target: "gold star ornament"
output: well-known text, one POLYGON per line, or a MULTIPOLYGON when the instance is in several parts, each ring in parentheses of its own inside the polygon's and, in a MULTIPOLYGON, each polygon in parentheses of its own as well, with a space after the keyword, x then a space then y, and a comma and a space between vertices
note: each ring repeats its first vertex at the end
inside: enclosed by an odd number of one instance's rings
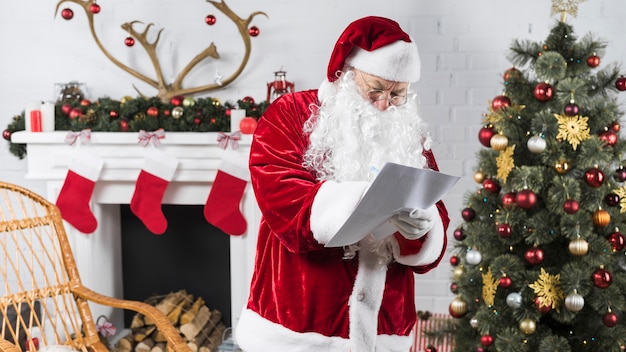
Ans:
POLYGON ((569 116, 557 114, 553 116, 557 119, 558 125, 558 133, 556 137, 558 139, 563 139, 568 141, 572 145, 574 152, 580 143, 581 142, 591 138, 589 131, 590 131, 587 122, 589 117, 583 117, 578 115, 574 116, 569 116))
POLYGON ((587 0, 552 0, 551 16, 552 15, 561 13, 560 22, 565 22, 567 13, 575 17, 576 17, 578 13, 578 5, 587 0))

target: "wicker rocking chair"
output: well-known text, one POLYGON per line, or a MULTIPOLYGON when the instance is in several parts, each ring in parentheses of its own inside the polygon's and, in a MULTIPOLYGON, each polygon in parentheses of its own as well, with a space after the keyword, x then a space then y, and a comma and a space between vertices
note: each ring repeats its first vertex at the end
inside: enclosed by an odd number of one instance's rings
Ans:
POLYGON ((82 284, 58 208, 37 194, 18 186, 0 182, 0 300, 0 352, 15 352, 28 351, 33 352, 46 346, 66 345, 75 350, 96 352, 109 350, 108 346, 101 342, 95 321, 90 310, 89 302, 140 313, 152 319, 157 327, 166 338, 169 351, 191 352, 178 331, 170 322, 167 317, 153 306, 142 302, 123 300, 105 296, 86 288, 82 284))

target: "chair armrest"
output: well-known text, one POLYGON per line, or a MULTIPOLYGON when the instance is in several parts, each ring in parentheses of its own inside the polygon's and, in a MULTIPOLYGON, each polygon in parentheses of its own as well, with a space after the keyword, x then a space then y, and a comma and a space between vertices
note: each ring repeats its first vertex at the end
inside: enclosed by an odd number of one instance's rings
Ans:
MULTIPOLYGON (((149 304, 143 302, 120 299, 103 295, 82 286, 71 288, 74 295, 84 300, 111 307, 116 308, 129 310, 143 314, 153 320, 157 328, 161 331, 168 341, 169 347, 178 352, 191 352, 191 350, 182 337, 179 332, 170 321, 165 314, 160 311, 155 307, 149 304)), ((20 352, 18 351, 6 351, 9 352, 20 352)))
POLYGON ((0 352, 21 352, 21 349, 19 348, 14 344, 0 337, 0 352))

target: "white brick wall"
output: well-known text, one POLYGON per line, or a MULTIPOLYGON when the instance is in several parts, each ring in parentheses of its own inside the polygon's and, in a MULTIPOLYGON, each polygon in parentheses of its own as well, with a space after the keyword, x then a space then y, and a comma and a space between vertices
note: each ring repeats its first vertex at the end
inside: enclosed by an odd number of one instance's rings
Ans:
MULTIPOLYGON (((436 153, 442 171, 463 176, 455 191, 445 199, 452 216, 452 229, 458 225, 465 192, 478 186, 473 182, 474 155, 480 147, 476 136, 488 102, 501 91, 502 73, 511 66, 505 58, 512 39, 543 40, 558 16, 550 16, 551 1, 547 0, 514 1, 510 0, 398 0, 391 2, 348 0, 295 1, 291 0, 226 1, 242 18, 255 11, 264 11, 270 17, 257 16, 252 23, 260 28, 261 34, 252 40, 253 51, 247 68, 235 83, 221 91, 211 92, 211 96, 233 101, 249 95, 258 100, 265 100, 266 82, 272 81, 274 72, 282 67, 298 89, 316 88, 324 77, 329 54, 337 37, 349 22, 361 16, 376 14, 396 19, 417 40, 423 64, 422 80, 413 87, 421 97, 423 118, 431 124, 436 153)), ((53 100, 53 83, 75 80, 87 83, 89 96, 93 98, 108 96, 118 99, 126 95, 136 96, 133 83, 145 94, 154 95, 154 91, 115 66, 99 51, 89 33, 85 16, 78 7, 68 2, 62 4, 73 8, 76 16, 70 22, 54 16, 56 1, 0 1, 0 131, 31 100, 53 100)), ((96 17, 96 29, 106 47, 114 56, 149 75, 153 72, 139 45, 129 49, 122 43, 127 34, 120 29, 121 23, 136 20, 155 23, 151 35, 164 28, 159 46, 160 60, 169 80, 201 49, 214 41, 225 60, 205 65, 186 81, 190 84, 203 84, 214 75, 216 68, 226 77, 229 73, 229 62, 241 56, 242 46, 234 29, 223 16, 204 0, 131 0, 119 2, 98 1, 103 10, 96 17), (210 13, 217 15, 218 23, 211 27, 204 24, 204 17, 210 13)), ((590 31, 609 42, 608 49, 601 63, 620 62, 626 57, 622 22, 626 12, 626 3, 622 0, 591 0, 581 4, 577 18, 567 16, 579 37, 590 31)), ((417 301, 420 308, 446 313, 451 296, 449 289, 451 269, 446 259, 439 269, 419 278, 417 301)), ((17 159, 3 146, 0 150, 0 179, 29 187, 40 193, 46 192, 42 183, 24 179, 26 163, 17 159)))

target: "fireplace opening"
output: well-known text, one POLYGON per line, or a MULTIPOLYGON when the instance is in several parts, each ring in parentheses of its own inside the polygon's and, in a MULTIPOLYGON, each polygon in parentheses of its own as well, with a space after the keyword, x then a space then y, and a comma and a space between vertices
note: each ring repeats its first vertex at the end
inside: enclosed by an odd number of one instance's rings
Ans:
MULTIPOLYGON (((183 290, 197 298, 201 296, 209 308, 219 310, 222 314, 222 321, 228 328, 231 324, 230 237, 206 221, 203 214, 204 205, 162 205, 162 211, 168 223, 167 231, 161 235, 153 235, 131 211, 129 205, 121 204, 121 227, 123 290, 124 299, 143 301, 154 295, 166 295, 171 292, 183 290)), ((126 311, 124 317, 125 326, 130 326, 134 313, 126 311)))

